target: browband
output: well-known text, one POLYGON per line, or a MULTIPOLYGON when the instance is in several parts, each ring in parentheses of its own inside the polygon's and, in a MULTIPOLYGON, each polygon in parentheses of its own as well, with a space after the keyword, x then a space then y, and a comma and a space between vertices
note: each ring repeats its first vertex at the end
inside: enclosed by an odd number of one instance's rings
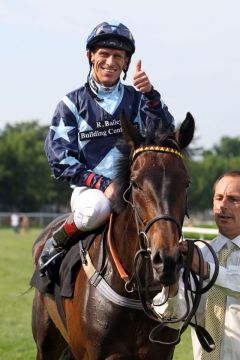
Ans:
POLYGON ((183 155, 177 150, 172 148, 159 146, 143 146, 136 149, 135 150, 133 154, 132 159, 133 161, 136 157, 136 156, 143 152, 148 151, 153 151, 164 152, 174 154, 182 158, 183 158, 183 155))

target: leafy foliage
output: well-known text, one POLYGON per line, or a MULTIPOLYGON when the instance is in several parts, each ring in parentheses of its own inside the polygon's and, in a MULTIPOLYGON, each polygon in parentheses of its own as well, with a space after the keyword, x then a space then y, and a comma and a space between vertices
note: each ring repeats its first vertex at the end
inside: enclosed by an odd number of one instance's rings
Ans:
POLYGON ((20 211, 39 211, 44 205, 54 203, 58 206, 68 201, 69 192, 67 184, 58 184, 50 178, 50 168, 45 155, 43 147, 47 131, 47 127, 39 126, 36 120, 31 122, 23 122, 14 126, 8 125, 0 135, 0 157, 1 161, 0 170, 0 205, 3 210, 11 210, 16 209, 20 211))
POLYGON ((212 207, 213 185, 218 176, 227 171, 240 169, 240 137, 233 138, 223 137, 220 141, 219 145, 214 146, 212 150, 204 151, 200 160, 189 160, 188 167, 192 181, 192 185, 189 194, 189 208, 198 211, 209 209, 212 207))

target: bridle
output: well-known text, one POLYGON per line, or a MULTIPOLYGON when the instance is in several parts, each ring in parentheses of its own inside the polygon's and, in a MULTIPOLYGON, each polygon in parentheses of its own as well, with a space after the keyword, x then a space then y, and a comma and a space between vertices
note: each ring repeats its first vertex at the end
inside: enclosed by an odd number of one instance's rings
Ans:
MULTIPOLYGON (((148 300, 144 298, 144 294, 141 283, 140 278, 138 275, 138 262, 140 258, 142 263, 143 261, 150 266, 151 260, 151 248, 147 233, 153 224, 154 224, 158 221, 164 220, 173 222, 176 226, 178 231, 179 239, 181 239, 182 235, 182 226, 184 217, 184 213, 180 221, 176 219, 176 218, 169 214, 159 214, 147 221, 143 221, 141 217, 138 212, 134 197, 129 200, 127 195, 133 185, 131 181, 129 187, 124 191, 123 198, 126 203, 129 204, 132 209, 133 214, 139 242, 139 249, 135 255, 134 264, 134 275, 130 278, 129 283, 134 281, 134 276, 137 283, 137 286, 140 299, 143 304, 143 308, 146 314, 150 317, 156 319, 156 317, 152 310, 148 308, 147 304, 148 300)), ((143 146, 136 149, 133 153, 132 158, 132 162, 131 167, 132 167, 137 157, 144 152, 155 151, 153 152, 168 153, 179 157, 182 159, 183 157, 180 151, 169 147, 157 146, 143 146)))

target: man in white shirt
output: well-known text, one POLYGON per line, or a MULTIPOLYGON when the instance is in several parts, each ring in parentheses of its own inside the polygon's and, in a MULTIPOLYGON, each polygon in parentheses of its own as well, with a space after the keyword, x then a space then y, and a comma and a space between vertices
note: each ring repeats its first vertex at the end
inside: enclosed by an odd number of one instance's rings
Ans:
MULTIPOLYGON (((214 185, 213 210, 219 233, 217 237, 211 241, 211 245, 218 256, 222 249, 234 248, 227 258, 224 266, 219 265, 219 273, 214 286, 225 295, 225 301, 223 323, 220 341, 218 341, 214 331, 210 334, 215 342, 217 349, 210 353, 206 353, 202 348, 198 340, 194 329, 192 329, 192 340, 194 360, 210 359, 227 360, 240 360, 240 171, 228 171, 217 179, 214 185), (216 352, 219 347, 219 353, 216 352)), ((185 308, 181 294, 182 288, 180 284, 179 293, 169 301, 169 307, 167 308, 168 304, 163 307, 163 313, 169 314, 170 310, 173 316, 179 316, 183 315, 185 308)), ((203 294, 196 314, 198 324, 206 327, 206 316, 208 317, 207 322, 212 322, 212 314, 208 315, 207 308, 208 298, 211 288, 208 293, 203 294)), ((203 254, 204 264, 204 278, 207 283, 213 275, 214 269, 213 257, 206 246, 201 249, 203 254)), ((199 258, 195 250, 193 261, 192 269, 195 273, 199 274, 199 258)), ((185 259, 188 251, 188 246, 187 241, 183 241, 180 246, 185 259)), ((213 308, 217 308, 218 297, 217 295, 213 308)), ((160 306, 157 311, 161 313, 160 306)))
POLYGON ((15 212, 13 213, 12 213, 10 218, 11 224, 11 226, 14 232, 17 232, 15 233, 19 232, 19 227, 20 223, 19 214, 15 212))

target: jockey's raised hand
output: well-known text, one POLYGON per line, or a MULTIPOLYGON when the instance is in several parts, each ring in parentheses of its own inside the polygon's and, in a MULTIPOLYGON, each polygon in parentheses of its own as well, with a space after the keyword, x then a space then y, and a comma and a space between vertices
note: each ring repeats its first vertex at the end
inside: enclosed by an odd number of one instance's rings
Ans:
POLYGON ((153 87, 148 77, 145 72, 141 69, 141 60, 138 60, 135 67, 135 71, 133 77, 133 84, 139 91, 143 93, 147 93, 151 91, 153 87))

